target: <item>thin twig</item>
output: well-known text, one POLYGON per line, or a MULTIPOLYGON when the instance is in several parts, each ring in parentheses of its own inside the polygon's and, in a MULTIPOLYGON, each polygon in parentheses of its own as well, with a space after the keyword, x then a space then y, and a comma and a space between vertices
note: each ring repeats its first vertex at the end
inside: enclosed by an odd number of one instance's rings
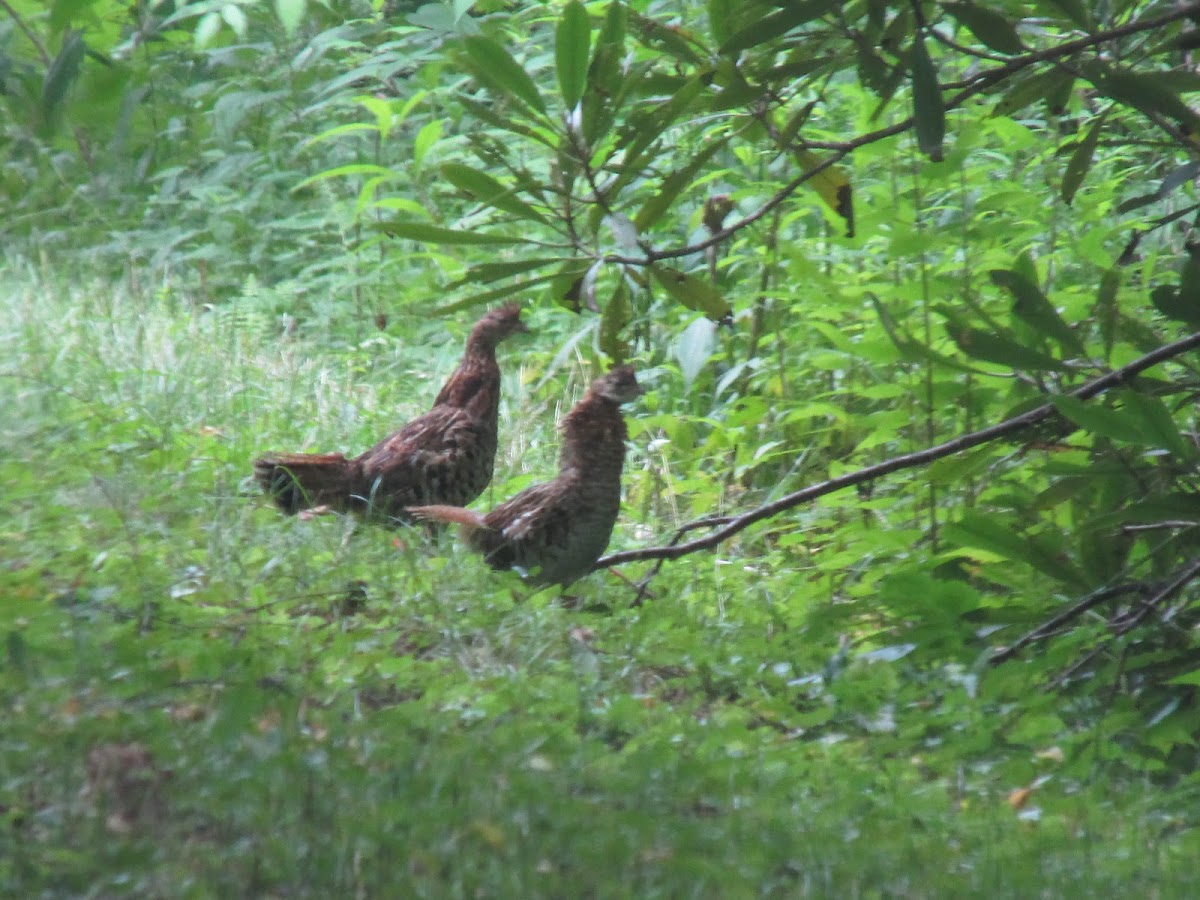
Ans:
POLYGON ((992 665, 997 665, 1012 658, 1028 645, 1051 636, 1055 630, 1109 599, 1129 593, 1144 593, 1152 589, 1152 585, 1142 582, 1130 582, 1096 590, 1073 605, 1026 634, 1010 645, 997 649, 988 661, 992 665))
MULTIPOLYGON (((1058 415, 1053 404, 1048 403, 983 429, 963 435, 926 449, 902 455, 802 489, 730 519, 723 527, 703 537, 683 543, 620 552, 603 557, 596 563, 595 568, 653 559, 673 560, 698 551, 711 549, 755 523, 820 497, 900 471, 921 467, 940 459, 1022 431, 1058 415)), ((1163 346, 1114 371, 1090 381, 1066 395, 1082 401, 1127 383, 1143 371, 1200 346, 1200 331, 1163 346)))
POLYGON ((1151 597, 1143 602, 1142 607, 1135 613, 1126 618, 1116 630, 1118 636, 1126 634, 1138 626, 1150 613, 1175 596, 1191 581, 1200 576, 1200 558, 1196 558, 1182 570, 1173 580, 1151 597))

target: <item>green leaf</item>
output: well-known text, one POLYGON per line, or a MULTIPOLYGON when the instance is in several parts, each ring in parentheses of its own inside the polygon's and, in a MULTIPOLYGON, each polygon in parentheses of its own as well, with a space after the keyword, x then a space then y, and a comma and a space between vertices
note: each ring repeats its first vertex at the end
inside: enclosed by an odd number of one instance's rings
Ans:
POLYGON ((1092 30, 1092 20, 1087 8, 1081 0, 1049 0, 1038 4, 1041 8, 1051 7, 1051 11, 1056 10, 1064 14, 1072 24, 1086 31, 1092 30))
POLYGON ((458 163, 444 163, 439 167, 443 177, 453 185, 481 203, 523 218, 546 224, 543 216, 527 203, 514 195, 515 188, 507 186, 483 171, 458 163))
POLYGON ((555 278, 555 274, 548 274, 525 280, 515 280, 498 288, 472 295, 435 309, 435 314, 441 314, 455 312, 491 303, 497 300, 505 298, 519 292, 526 292, 535 287, 550 281, 555 278))
POLYGON ((573 110, 582 96, 586 81, 590 50, 591 24, 586 9, 580 0, 571 0, 563 9, 556 31, 555 48, 556 68, 560 90, 566 110, 573 110))
POLYGON ((627 6, 627 14, 630 22, 639 33, 643 43, 650 47, 661 50, 687 66, 702 66, 705 61, 692 46, 685 31, 650 18, 627 6))
POLYGON ((904 333, 892 315, 875 295, 871 294, 869 298, 887 335, 903 359, 908 362, 917 362, 932 361, 954 370, 979 374, 987 374, 980 370, 965 364, 949 356, 940 353, 926 346, 904 333))
POLYGON ((735 0, 707 0, 707 13, 709 25, 709 30, 716 44, 720 45, 729 39, 730 33, 729 28, 735 6, 735 0))
POLYGON ((732 55, 744 50, 779 38, 792 29, 822 16, 841 4, 827 0, 793 0, 780 9, 763 16, 756 21, 740 29, 719 48, 721 55, 732 55))
POLYGON ((1181 460, 1193 460, 1197 454, 1195 447, 1184 438, 1177 423, 1161 399, 1150 394, 1129 390, 1122 390, 1114 398, 1123 403, 1129 415, 1140 421, 1144 440, 1148 440, 1152 445, 1165 449, 1181 460))
POLYGON ((499 114, 487 104, 465 96, 460 96, 458 100, 473 116, 500 129, 512 132, 538 142, 553 150, 557 150, 557 142, 552 134, 543 129, 535 127, 523 122, 499 114))
POLYGON ((1011 116, 1035 102, 1062 93, 1064 89, 1069 91, 1075 77, 1070 74, 1054 68, 1034 75, 1013 85, 992 110, 991 116, 1011 116))
POLYGON ((421 127, 414 139, 413 146, 412 162, 414 167, 419 169, 429 151, 440 141, 443 134, 443 122, 439 119, 433 119, 421 127))
POLYGON ((651 268, 655 278, 671 297, 686 307, 701 312, 715 321, 722 321, 731 315, 732 309, 721 293, 714 288, 711 284, 672 268, 660 265, 656 265, 651 268))
POLYGON ((620 336, 622 332, 632 319, 633 313, 628 287, 623 277, 618 276, 617 284, 609 301, 602 310, 599 331, 599 347, 616 365, 625 361, 629 351, 629 343, 620 336))
POLYGON ((683 190, 693 184, 697 174, 717 152, 723 148, 734 135, 731 131, 719 137, 709 139, 708 143, 686 166, 671 173, 664 178, 657 192, 646 201, 636 215, 634 223, 639 234, 644 233, 662 217, 683 190))
POLYGON ((676 344, 675 353, 683 379, 685 391, 689 391, 695 380, 711 356, 716 344, 716 325, 707 318, 698 318, 689 324, 684 330, 676 344))
POLYGON ((277 17, 284 28, 286 34, 290 37, 294 36, 303 20, 306 8, 307 0, 275 0, 275 8, 277 17))
POLYGON ((455 290, 469 284, 484 284, 566 261, 565 257, 552 257, 508 262, 496 262, 482 263, 471 266, 461 278, 446 285, 446 290, 455 290))
POLYGON ((1015 26, 1006 17, 992 9, 965 2, 944 2, 941 6, 970 31, 980 43, 1000 53, 1010 55, 1022 53, 1025 49, 1020 39, 1015 26))
POLYGON ((531 243, 519 237, 476 231, 463 231, 411 221, 378 222, 377 228, 392 237, 445 245, 497 245, 531 243))
POLYGON ((54 120, 68 90, 78 77, 87 47, 80 31, 69 31, 65 35, 59 52, 48 68, 43 85, 41 100, 41 109, 43 117, 49 122, 54 120))
POLYGON ((911 56, 911 68, 915 124, 918 146, 934 162, 942 162, 945 131, 945 112, 936 70, 927 50, 922 36, 918 36, 912 45, 911 56))
POLYGON ((1074 397, 1063 395, 1049 397, 1050 402, 1068 419, 1090 433, 1113 440, 1138 446, 1146 446, 1147 436, 1143 430, 1143 425, 1137 417, 1125 411, 1094 403, 1085 402, 1074 397))
POLYGON ((1020 343, 1011 332, 998 329, 983 330, 970 325, 957 313, 944 306, 937 309, 947 318, 947 333, 962 352, 974 358, 1020 370, 1033 371, 1056 371, 1065 368, 1061 362, 1039 350, 1020 343))
POLYGON ((1120 266, 1113 266, 1102 275, 1095 306, 1095 313, 1104 346, 1104 354, 1106 362, 1111 358, 1115 338, 1117 321, 1119 316, 1118 295, 1121 277, 1120 266))
POLYGON ((97 0, 54 0, 50 7, 49 22, 50 32, 56 35, 60 33, 77 19, 82 18, 82 13, 94 5, 97 0))
POLYGON ((1085 62, 1080 65, 1081 70, 1100 92, 1123 104, 1130 106, 1146 114, 1160 114, 1173 119, 1194 133, 1200 130, 1200 117, 1179 96, 1166 81, 1154 73, 1139 73, 1116 69, 1099 62, 1085 62))
POLYGON ((1008 560, 1029 565, 1053 578, 1069 584, 1080 585, 1089 583, 1063 553, 1063 549, 1052 535, 1023 536, 1017 523, 996 513, 966 509, 958 521, 946 524, 944 531, 946 539, 965 547, 974 547, 988 551, 1008 560))
POLYGON ((524 68, 520 66, 504 47, 491 39, 480 35, 472 35, 463 40, 470 60, 473 64, 473 72, 479 80, 495 91, 518 99, 531 109, 543 115, 547 110, 534 82, 524 68))
POLYGON ((1064 322, 1057 311, 1036 284, 1017 272, 1009 270, 991 270, 990 276, 993 283, 1009 291, 1014 298, 1013 311, 1016 316, 1031 325, 1036 330, 1054 339, 1066 352, 1081 356, 1085 355, 1085 349, 1073 329, 1064 322))
POLYGON ((1108 114, 1107 110, 1097 117, 1082 140, 1078 143, 1066 167, 1061 188, 1061 194, 1064 202, 1069 206, 1091 165, 1100 134, 1108 114))

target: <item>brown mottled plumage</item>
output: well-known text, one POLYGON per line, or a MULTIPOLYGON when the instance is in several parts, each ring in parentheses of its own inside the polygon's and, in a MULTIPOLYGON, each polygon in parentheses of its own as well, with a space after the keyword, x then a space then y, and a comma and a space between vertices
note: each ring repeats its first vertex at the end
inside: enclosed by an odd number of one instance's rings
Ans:
POLYGON ((500 373, 495 354, 496 345, 515 332, 528 331, 520 320, 520 308, 513 303, 485 314, 471 331, 461 363, 435 399, 434 407, 356 458, 348 458, 340 454, 269 453, 254 462, 256 479, 285 514, 317 507, 407 521, 404 507, 425 503, 466 504, 476 498, 491 480, 496 450, 500 373))
POLYGON ((621 366, 594 382, 584 397, 564 419, 559 475, 553 481, 532 486, 484 515, 454 506, 438 505, 410 508, 409 512, 421 520, 461 524, 466 541, 495 569, 518 568, 528 573, 531 583, 567 585, 588 573, 606 548, 619 511, 621 478, 627 431, 619 406, 643 393, 630 366, 621 366))

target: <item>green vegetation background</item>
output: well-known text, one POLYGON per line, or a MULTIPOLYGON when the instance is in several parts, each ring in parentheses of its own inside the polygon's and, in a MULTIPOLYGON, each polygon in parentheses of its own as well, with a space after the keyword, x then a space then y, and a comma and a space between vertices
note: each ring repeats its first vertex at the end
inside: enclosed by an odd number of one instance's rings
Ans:
POLYGON ((1189 131, 1188 9, 1148 4, 680 4, 88 3, 0 3, 4 234, 0 329, 0 696, 0 892, 13 896, 942 896, 1191 895, 1196 839, 1195 362, 1185 353, 1087 405, 1061 395, 1196 328, 1189 131), (248 462, 267 449, 359 450, 432 402, 480 305, 508 294, 526 300, 535 334, 503 348, 502 449, 484 507, 553 471, 556 420, 609 358, 629 357, 650 391, 631 411, 625 506, 611 551, 661 546, 694 517, 743 514, 790 491, 984 427, 1054 396, 1064 416, 1040 429, 790 508, 709 551, 664 564, 640 606, 630 584, 602 571, 579 583, 575 609, 487 568, 448 538, 368 527, 343 518, 283 519, 252 489, 248 462), (995 652, 1090 597, 1100 598, 997 666, 995 652), (824 178, 793 179, 837 156, 824 178))

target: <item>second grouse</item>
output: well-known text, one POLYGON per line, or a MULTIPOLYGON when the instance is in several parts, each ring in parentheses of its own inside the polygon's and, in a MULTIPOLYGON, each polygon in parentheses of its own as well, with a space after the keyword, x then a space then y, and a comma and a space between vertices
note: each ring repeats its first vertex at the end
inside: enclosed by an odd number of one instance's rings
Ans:
POLYGON ((606 548, 618 515, 627 429, 619 407, 642 393, 632 367, 623 366, 594 381, 585 396, 564 419, 558 478, 529 488, 485 514, 453 506, 435 505, 412 508, 408 511, 421 520, 461 524, 466 541, 495 569, 524 569, 532 584, 559 584, 565 586, 587 574, 606 548))

